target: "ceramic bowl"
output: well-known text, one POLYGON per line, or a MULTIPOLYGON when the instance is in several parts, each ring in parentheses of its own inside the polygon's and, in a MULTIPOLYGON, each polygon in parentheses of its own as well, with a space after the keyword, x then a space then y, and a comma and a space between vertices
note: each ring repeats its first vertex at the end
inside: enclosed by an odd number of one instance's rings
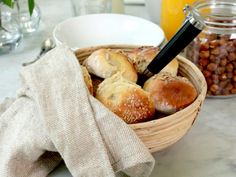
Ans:
POLYGON ((92 46, 101 45, 113 44, 120 45, 145 45, 160 46, 163 42, 165 38, 163 30, 156 24, 155 24, 150 21, 141 18, 128 15, 116 14, 91 14, 89 15, 79 16, 70 18, 60 23, 54 28, 53 33, 53 37, 55 40, 57 45, 64 43, 74 50, 81 48, 92 46))

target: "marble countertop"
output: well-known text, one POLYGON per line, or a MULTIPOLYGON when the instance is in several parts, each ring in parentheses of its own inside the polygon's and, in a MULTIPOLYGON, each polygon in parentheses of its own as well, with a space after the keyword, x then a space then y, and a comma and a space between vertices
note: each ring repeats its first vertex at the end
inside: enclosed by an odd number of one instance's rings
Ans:
MULTIPOLYGON (((236 177, 236 97, 233 98, 221 99, 206 99, 197 120, 189 132, 182 139, 172 146, 160 152, 153 154, 156 160, 156 165, 151 177, 236 177)), ((20 87, 19 72, 22 66, 20 65, 24 62, 32 60, 39 52, 42 41, 50 35, 55 24, 73 15, 70 2, 71 1, 57 0, 46 1, 42 0, 37 0, 38 3, 42 11, 42 19, 39 30, 31 36, 26 36, 18 48, 9 54, 0 55, 0 102, 6 97, 14 97, 18 88, 20 87), (57 8, 58 5, 63 6, 63 11, 57 8), (55 3, 59 4, 56 6, 55 3)), ((125 13, 149 19, 145 6, 140 5, 129 5, 125 6, 125 13)), ((72 177, 63 163, 51 173, 48 177, 72 177)))

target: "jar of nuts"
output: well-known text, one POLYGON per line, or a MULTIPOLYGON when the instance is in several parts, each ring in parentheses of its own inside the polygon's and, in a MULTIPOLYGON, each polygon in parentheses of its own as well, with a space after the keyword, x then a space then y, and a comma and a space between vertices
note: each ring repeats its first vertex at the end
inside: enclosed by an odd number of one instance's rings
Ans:
POLYGON ((193 6, 197 10, 204 20, 206 27, 186 48, 186 57, 195 63, 199 68, 202 72, 206 79, 208 87, 208 96, 231 96, 236 95, 236 0, 201 0, 195 2, 193 6))

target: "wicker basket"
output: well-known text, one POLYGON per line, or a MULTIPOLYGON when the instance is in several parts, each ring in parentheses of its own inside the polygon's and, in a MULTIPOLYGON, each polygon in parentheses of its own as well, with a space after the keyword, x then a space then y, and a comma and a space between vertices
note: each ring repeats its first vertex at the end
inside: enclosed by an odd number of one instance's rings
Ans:
MULTIPOLYGON (((130 127, 135 131, 138 136, 150 150, 150 152, 156 152, 161 150, 173 144, 183 137, 186 133, 191 127, 196 119, 206 95, 207 88, 206 83, 204 77, 199 69, 191 62, 183 57, 179 56, 177 58, 179 62, 179 74, 188 78, 194 85, 198 92, 198 96, 196 100, 192 104, 185 108, 171 115, 158 119, 142 123, 130 124, 130 127)), ((88 48, 80 49, 75 52, 79 62, 83 62, 92 52, 100 48, 107 48, 118 49, 129 50, 138 46, 108 45, 106 46, 100 46, 88 48)))

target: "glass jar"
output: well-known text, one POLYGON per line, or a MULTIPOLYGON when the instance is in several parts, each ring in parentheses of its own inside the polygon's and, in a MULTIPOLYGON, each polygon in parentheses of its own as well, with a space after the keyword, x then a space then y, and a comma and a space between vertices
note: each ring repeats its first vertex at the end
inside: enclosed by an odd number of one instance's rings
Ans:
POLYGON ((220 97, 231 96, 236 95, 236 0, 199 0, 194 3, 193 6, 200 14, 203 18, 206 25, 206 28, 196 37, 192 43, 190 43, 186 49, 186 57, 195 63, 199 68, 202 72, 206 79, 208 88, 207 95, 209 96, 220 97))
POLYGON ((0 54, 4 54, 9 52, 16 48, 19 44, 22 38, 22 34, 21 34, 19 26, 16 19, 15 20, 14 15, 15 9, 10 8, 1 2, 0 5, 0 54))
POLYGON ((89 14, 106 13, 111 13, 112 11, 112 0, 71 0, 75 16, 77 16, 89 14))
POLYGON ((25 34, 30 34, 38 30, 40 22, 41 16, 41 12, 39 7, 38 4, 35 3, 35 5, 32 13, 30 16, 28 4, 28 0, 19 0, 15 2, 17 3, 16 4, 17 12, 15 15, 17 19, 18 23, 22 33, 25 34))

